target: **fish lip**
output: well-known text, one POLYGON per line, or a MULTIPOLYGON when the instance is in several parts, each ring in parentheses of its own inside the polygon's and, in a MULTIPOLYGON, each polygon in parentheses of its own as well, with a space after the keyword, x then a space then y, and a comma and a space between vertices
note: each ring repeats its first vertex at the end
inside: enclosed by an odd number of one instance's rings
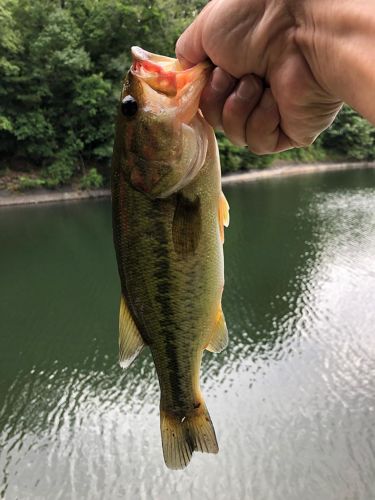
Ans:
POLYGON ((145 63, 149 62, 150 64, 155 66, 156 71, 158 66, 160 71, 164 66, 166 71, 181 72, 184 70, 177 59, 149 52, 142 48, 137 46, 131 46, 132 64, 131 68, 133 72, 137 73, 136 69, 137 63, 145 63))
POLYGON ((189 68, 183 68, 178 59, 160 55, 149 52, 137 46, 131 47, 132 63, 130 70, 133 75, 147 84, 154 90, 170 97, 174 97, 178 94, 188 85, 202 77, 204 73, 213 68, 213 64, 208 60, 189 68))
POLYGON ((193 67, 183 68, 183 67, 178 59, 153 53, 147 51, 138 46, 132 46, 131 49, 132 60, 131 71, 139 77, 139 70, 137 70, 137 63, 147 62, 151 63, 152 66, 159 67, 159 71, 164 69, 163 66, 165 67, 165 72, 171 73, 186 74, 192 73, 199 66, 202 72, 205 70, 212 69, 214 66, 210 60, 203 61, 193 67))
POLYGON ((179 64, 177 59, 162 55, 152 53, 138 46, 131 46, 131 53, 133 61, 143 61, 147 60, 151 61, 155 63, 160 62, 158 63, 168 62, 172 64, 177 63, 179 64))

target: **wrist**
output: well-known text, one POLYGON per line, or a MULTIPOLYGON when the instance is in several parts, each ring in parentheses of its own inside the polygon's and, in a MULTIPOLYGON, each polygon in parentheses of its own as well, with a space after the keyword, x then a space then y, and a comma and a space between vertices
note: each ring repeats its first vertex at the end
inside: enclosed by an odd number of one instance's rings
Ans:
POLYGON ((369 106, 369 99, 375 84, 375 74, 373 68, 373 48, 375 44, 375 3, 371 0, 329 0, 292 0, 296 10, 296 42, 303 54, 317 82, 327 94, 350 105, 355 108, 363 115, 373 122, 375 118, 375 110, 373 105, 369 106))
MULTIPOLYGON (((296 33, 295 40, 297 45, 305 58, 314 77, 317 82, 327 94, 338 97, 337 89, 335 83, 335 79, 337 58, 335 54, 338 40, 337 35, 337 4, 336 0, 331 0, 328 2, 325 0, 293 0, 290 2, 295 10, 296 33)), ((345 0, 338 0, 344 3, 345 0)))

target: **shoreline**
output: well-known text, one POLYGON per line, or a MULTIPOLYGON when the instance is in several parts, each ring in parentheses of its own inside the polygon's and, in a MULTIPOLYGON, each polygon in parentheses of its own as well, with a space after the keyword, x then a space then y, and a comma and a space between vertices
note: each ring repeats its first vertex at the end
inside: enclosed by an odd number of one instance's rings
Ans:
POLYGON ((371 169, 375 169, 375 162, 357 162, 355 163, 344 162, 340 163, 319 163, 288 165, 271 167, 260 170, 231 174, 222 177, 222 185, 243 182, 250 182, 268 178, 290 176, 339 171, 344 170, 371 169))
MULTIPOLYGON (((375 168, 375 162, 360 162, 356 163, 323 163, 303 164, 279 166, 265 168, 264 170, 254 170, 246 172, 236 173, 222 176, 222 185, 246 182, 258 181, 263 179, 298 175, 302 175, 325 172, 345 170, 368 169, 375 168)), ((26 205, 33 205, 40 204, 103 198, 110 197, 110 188, 103 189, 80 191, 69 190, 61 191, 48 191, 28 193, 16 194, 0 191, 0 207, 26 205)))

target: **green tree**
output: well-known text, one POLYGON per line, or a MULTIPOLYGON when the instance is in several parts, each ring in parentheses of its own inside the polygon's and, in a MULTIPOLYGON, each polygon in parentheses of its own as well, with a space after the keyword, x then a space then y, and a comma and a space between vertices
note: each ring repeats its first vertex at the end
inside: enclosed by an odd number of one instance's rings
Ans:
MULTIPOLYGON (((123 77, 131 63, 130 49, 131 45, 139 45, 152 52, 173 55, 175 40, 206 1, 202 0, 187 2, 180 0, 141 0, 136 3, 123 0, 0 0, 0 164, 32 169, 43 184, 52 187, 71 182, 74 175, 86 176, 95 169, 108 180, 117 102, 123 77)), ((218 134, 223 172, 268 166, 276 157, 288 161, 311 161, 325 157, 361 160, 375 158, 374 129, 353 111, 345 107, 333 126, 310 148, 296 150, 279 155, 258 157, 246 149, 233 146, 223 134, 218 134)))
POLYGON ((347 106, 344 106, 334 123, 322 136, 322 144, 323 148, 342 159, 349 160, 373 160, 375 157, 375 140, 374 127, 368 122, 357 114, 354 110, 347 106))

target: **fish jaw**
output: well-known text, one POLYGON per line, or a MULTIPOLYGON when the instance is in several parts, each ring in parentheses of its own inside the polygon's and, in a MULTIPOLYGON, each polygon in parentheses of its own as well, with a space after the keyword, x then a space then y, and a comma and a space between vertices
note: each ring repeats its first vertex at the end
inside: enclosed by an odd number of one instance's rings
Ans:
POLYGON ((168 197, 187 185, 198 173, 205 161, 207 149, 207 131, 209 127, 204 121, 199 108, 200 94, 210 75, 211 64, 207 62, 201 63, 190 69, 183 69, 177 59, 153 54, 138 47, 132 47, 133 63, 125 79, 122 91, 117 125, 118 145, 126 180, 133 188, 151 199, 168 197), (129 101, 133 107, 128 115, 126 106, 129 101))
MULTIPOLYGON (((125 171, 125 176, 130 185, 135 189, 151 199, 160 198, 167 198, 185 187, 194 179, 201 169, 206 159, 208 145, 209 127, 201 115, 197 114, 189 124, 180 124, 179 150, 175 155, 170 146, 170 136, 162 137, 162 135, 152 141, 150 135, 158 132, 157 128, 150 132, 145 140, 149 143, 154 142, 170 154, 170 158, 157 160, 152 158, 152 151, 146 155, 145 150, 140 148, 135 152, 128 150, 122 164, 125 171)), ((142 132, 137 134, 139 143, 142 132)))
POLYGON ((130 72, 141 82, 144 93, 150 107, 162 107, 172 111, 173 118, 188 124, 198 111, 200 95, 208 80, 213 67, 209 61, 202 62, 188 69, 183 69, 179 61, 176 59, 151 53, 139 47, 132 47, 131 51, 133 60, 130 72))
POLYGON ((207 125, 202 116, 197 115, 189 125, 183 125, 185 140, 189 143, 184 147, 185 151, 189 153, 190 158, 183 162, 184 172, 179 175, 177 182, 173 184, 168 188, 161 188, 158 195, 159 198, 166 198, 186 187, 196 176, 205 162, 208 148, 208 142, 207 125))

